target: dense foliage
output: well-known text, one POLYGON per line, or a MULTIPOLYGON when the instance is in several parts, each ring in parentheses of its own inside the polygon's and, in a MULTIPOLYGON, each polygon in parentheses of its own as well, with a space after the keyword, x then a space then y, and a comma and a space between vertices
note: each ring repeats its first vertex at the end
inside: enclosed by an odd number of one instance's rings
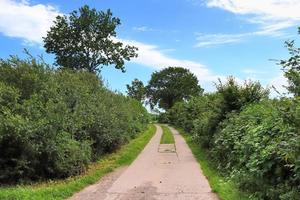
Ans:
POLYGON ((180 67, 169 67, 160 71, 154 72, 151 76, 151 78, 147 86, 147 90, 146 95, 152 109, 156 105, 160 108, 167 110, 171 108, 175 103, 180 101, 189 99, 192 96, 196 96, 202 94, 203 90, 198 84, 198 80, 196 76, 187 69, 180 67))
POLYGON ((78 174, 85 170, 88 163, 98 158, 104 154, 113 151, 141 131, 147 123, 147 112, 140 102, 128 97, 110 91, 104 87, 101 80, 93 73, 80 71, 58 70, 52 69, 45 64, 34 59, 22 60, 14 57, 8 60, 0 60, 0 121, 0 183, 4 184, 37 180, 49 178, 61 178, 78 174))
POLYGON ((115 18, 110 10, 105 11, 98 11, 95 9, 91 9, 86 5, 77 10, 73 11, 69 15, 57 16, 53 26, 51 28, 47 33, 47 35, 44 39, 44 45, 46 52, 55 54, 56 64, 62 67, 78 70, 80 69, 84 69, 91 72, 99 71, 103 66, 114 65, 116 69, 120 69, 125 72, 124 63, 132 58, 137 56, 136 52, 137 48, 129 45, 123 45, 123 43, 115 39, 117 35, 115 30, 120 23, 120 19, 116 17, 115 18))
MULTIPOLYGON (((299 199, 300 195, 300 138, 299 129, 286 121, 285 117, 275 108, 279 107, 286 106, 284 102, 276 102, 266 101, 261 103, 249 105, 238 115, 233 114, 220 125, 220 129, 214 139, 214 146, 212 150, 213 159, 219 162, 219 169, 229 174, 238 181, 242 189, 249 192, 259 199, 299 199)), ((298 100, 297 105, 299 111, 300 105, 298 100)), ((295 112, 293 109, 291 113, 295 112)))
POLYGON ((146 93, 146 88, 143 83, 143 82, 137 79, 134 79, 131 83, 131 85, 128 84, 126 85, 127 89, 127 94, 128 96, 133 98, 139 101, 140 102, 144 102, 146 93))
POLYGON ((262 88, 258 82, 247 81, 242 85, 238 85, 231 76, 225 84, 221 82, 216 85, 217 91, 213 93, 206 94, 193 98, 188 101, 176 103, 172 108, 163 115, 163 119, 175 125, 183 128, 193 136, 195 142, 199 143, 199 148, 205 149, 211 160, 216 166, 225 176, 234 180, 239 186, 243 190, 251 194, 250 199, 265 199, 280 200, 278 199, 293 200, 300 199, 300 111, 300 100, 298 97, 292 98, 283 98, 279 100, 270 100, 268 97, 268 90, 262 88))

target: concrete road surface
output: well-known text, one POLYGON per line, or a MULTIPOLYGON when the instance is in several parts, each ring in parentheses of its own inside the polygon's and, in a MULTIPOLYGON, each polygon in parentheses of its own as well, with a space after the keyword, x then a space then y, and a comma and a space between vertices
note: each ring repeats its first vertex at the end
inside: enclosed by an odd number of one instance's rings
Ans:
POLYGON ((160 145, 160 140, 162 133, 161 127, 157 125, 157 130, 155 135, 134 162, 129 167, 119 169, 103 178, 97 183, 86 188, 69 199, 74 200, 218 200, 217 196, 212 192, 207 180, 201 170, 191 151, 185 142, 183 138, 175 129, 171 128, 171 130, 174 135, 175 141, 175 145, 160 145))

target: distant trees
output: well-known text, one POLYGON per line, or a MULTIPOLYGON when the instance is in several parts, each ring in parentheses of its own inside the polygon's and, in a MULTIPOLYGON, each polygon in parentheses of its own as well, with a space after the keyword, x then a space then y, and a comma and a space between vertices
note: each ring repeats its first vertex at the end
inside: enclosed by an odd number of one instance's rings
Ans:
POLYGON ((79 9, 79 11, 72 11, 69 15, 57 16, 53 26, 51 28, 44 39, 44 45, 46 52, 55 54, 56 64, 65 68, 69 68, 77 70, 86 70, 90 72, 95 72, 100 70, 103 66, 114 65, 116 69, 119 69, 125 71, 124 63, 132 58, 137 56, 136 52, 137 48, 133 46, 124 45, 115 39, 116 35, 115 29, 120 23, 120 19, 116 17, 115 18, 110 10, 105 11, 98 11, 95 9, 91 9, 86 5, 79 9))
POLYGON ((179 67, 169 67, 159 71, 153 73, 147 87, 147 93, 146 95, 151 107, 158 105, 158 107, 167 110, 171 108, 176 102, 189 99, 192 96, 196 96, 202 93, 203 89, 198 85, 198 81, 196 76, 187 69, 179 67))
POLYGON ((139 79, 134 79, 131 84, 132 85, 127 84, 126 86, 127 88, 127 92, 128 96, 129 96, 139 101, 139 102, 143 102, 145 98, 146 93, 146 89, 142 81, 138 80, 139 79))

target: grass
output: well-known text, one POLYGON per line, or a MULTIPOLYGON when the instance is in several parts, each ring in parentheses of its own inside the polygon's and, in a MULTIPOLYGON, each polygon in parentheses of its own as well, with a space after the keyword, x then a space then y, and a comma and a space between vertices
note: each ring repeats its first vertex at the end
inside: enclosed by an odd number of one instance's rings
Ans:
POLYGON ((226 180, 226 178, 220 175, 217 170, 208 158, 205 152, 205 150, 201 149, 198 144, 195 143, 192 139, 191 135, 189 135, 185 133, 180 129, 178 129, 180 133, 185 139, 188 145, 192 151, 196 159, 200 165, 204 175, 206 176, 208 180, 213 192, 217 193, 220 199, 225 200, 248 200, 250 196, 238 190, 238 187, 232 181, 226 180))
POLYGON ((101 177, 110 172, 114 169, 121 166, 129 165, 139 154, 150 140, 154 134, 156 129, 154 125, 149 125, 148 129, 119 150, 116 153, 110 154, 104 157, 97 162, 92 164, 89 169, 85 174, 64 180, 54 181, 36 185, 18 186, 6 188, 0 188, 0 199, 3 200, 60 200, 65 199, 71 196, 85 187, 98 181, 101 177))
POLYGON ((168 127, 169 126, 163 125, 161 125, 163 132, 160 142, 160 144, 174 144, 174 137, 172 133, 168 127))

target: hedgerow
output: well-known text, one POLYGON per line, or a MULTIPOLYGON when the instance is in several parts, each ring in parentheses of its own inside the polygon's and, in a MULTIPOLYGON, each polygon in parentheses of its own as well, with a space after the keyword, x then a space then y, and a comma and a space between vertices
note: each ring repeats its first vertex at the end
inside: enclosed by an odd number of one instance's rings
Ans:
POLYGON ((208 153, 210 159, 224 176, 232 180, 244 191, 250 194, 249 199, 270 199, 274 200, 285 199, 300 199, 300 134, 299 130, 300 122, 300 97, 283 98, 276 100, 268 99, 268 90, 262 88, 258 82, 254 82, 248 81, 241 85, 237 84, 231 76, 227 82, 216 84, 217 91, 212 93, 208 93, 201 96, 195 97, 188 101, 176 103, 173 107, 164 114, 164 119, 175 126, 183 128, 192 135, 195 142, 208 153))
POLYGON ((102 81, 96 74, 84 71, 75 71, 59 69, 53 69, 43 62, 32 59, 23 60, 15 57, 0 61, 0 164, 0 184, 23 183, 47 179, 62 178, 78 174, 84 171, 89 163, 110 152, 115 150, 139 133, 146 125, 148 121, 147 111, 140 103, 133 99, 110 91, 104 87, 102 81))
POLYGON ((281 114, 276 108, 281 103, 276 103, 269 101, 261 103, 250 105, 244 108, 238 115, 234 114, 222 123, 219 132, 215 134, 214 142, 214 146, 211 151, 213 159, 219 163, 218 168, 222 171, 228 174, 237 181, 242 189, 247 191, 255 197, 259 199, 296 199, 300 197, 300 177, 299 171, 300 167, 299 163, 300 149, 300 137, 298 129, 285 121, 281 114))

